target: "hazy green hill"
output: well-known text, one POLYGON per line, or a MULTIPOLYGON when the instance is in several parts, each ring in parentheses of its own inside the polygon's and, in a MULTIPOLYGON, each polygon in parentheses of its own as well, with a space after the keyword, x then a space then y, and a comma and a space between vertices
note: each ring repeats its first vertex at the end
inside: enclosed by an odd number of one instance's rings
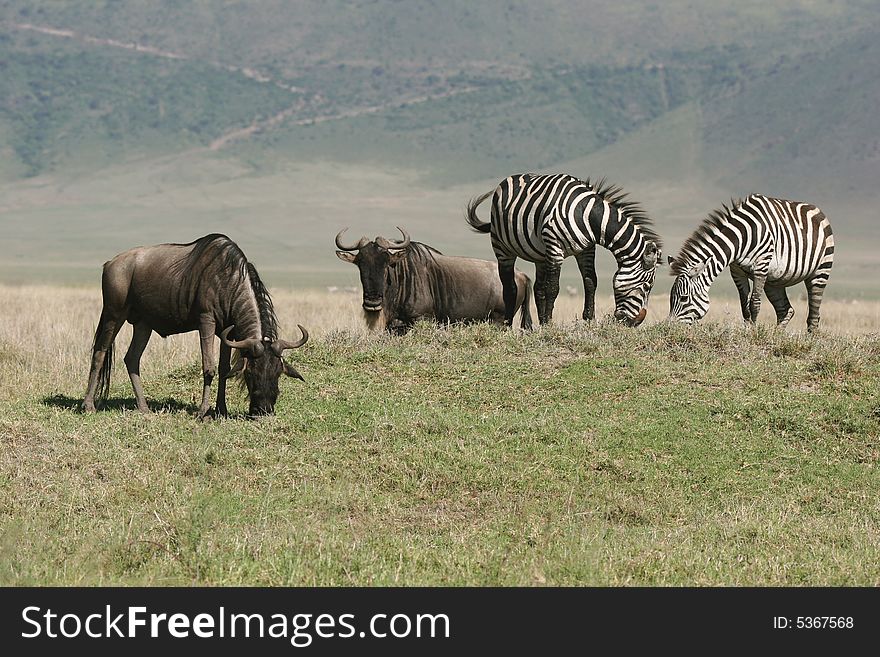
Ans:
POLYGON ((654 217, 671 253, 704 215, 729 197, 756 191, 811 200, 824 208, 838 229, 838 292, 880 295, 871 275, 880 240, 872 208, 880 201, 878 128, 880 8, 869 2, 708 2, 596 2, 588 12, 561 1, 413 2, 64 2, 0 0, 0 223, 7 248, 0 255, 0 279, 93 281, 102 261, 133 244, 188 240, 211 231, 228 232, 276 282, 317 285, 356 281, 352 268, 333 258, 332 236, 347 224, 358 234, 392 234, 397 224, 447 252, 491 257, 488 241, 467 231, 460 217, 468 198, 520 170, 564 170, 580 176, 606 176, 624 186, 654 217))

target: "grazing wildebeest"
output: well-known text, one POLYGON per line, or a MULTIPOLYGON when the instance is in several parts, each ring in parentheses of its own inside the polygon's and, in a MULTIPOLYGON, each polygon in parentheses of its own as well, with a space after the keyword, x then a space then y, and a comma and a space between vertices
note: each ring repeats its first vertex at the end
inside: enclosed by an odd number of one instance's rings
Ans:
MULTIPOLYGON (((393 332, 405 333, 419 318, 429 318, 441 322, 470 322, 490 320, 503 324, 505 308, 496 263, 485 260, 444 255, 426 244, 412 241, 405 230, 398 227, 404 239, 400 242, 378 237, 372 242, 363 236, 356 245, 343 245, 341 238, 347 227, 337 234, 335 241, 339 259, 358 266, 363 289, 363 307, 368 325, 372 328, 382 327, 393 332)), ((530 278, 517 270, 518 294, 514 311, 522 309, 521 328, 531 330, 532 322, 529 306, 532 286, 530 278)))
POLYGON ((225 235, 211 234, 187 244, 163 244, 132 249, 119 254, 104 264, 102 280, 103 308, 94 338, 92 362, 83 407, 86 412, 95 411, 95 396, 106 400, 109 390, 114 338, 126 320, 133 325, 133 335, 125 360, 139 411, 148 412, 140 377, 140 359, 153 331, 162 336, 198 330, 200 338, 204 387, 198 415, 203 418, 208 412, 210 387, 215 374, 214 335, 220 335, 219 377, 216 410, 218 415, 226 415, 225 384, 228 377, 240 374, 248 391, 251 415, 273 414, 278 394, 278 380, 281 373, 303 380, 302 376, 282 358, 282 351, 302 346, 308 339, 308 332, 301 326, 302 338, 294 343, 278 338, 276 317, 271 299, 256 270, 238 246, 225 235), (240 350, 235 365, 231 364, 232 349, 240 350), (233 330, 237 339, 229 338, 233 330))

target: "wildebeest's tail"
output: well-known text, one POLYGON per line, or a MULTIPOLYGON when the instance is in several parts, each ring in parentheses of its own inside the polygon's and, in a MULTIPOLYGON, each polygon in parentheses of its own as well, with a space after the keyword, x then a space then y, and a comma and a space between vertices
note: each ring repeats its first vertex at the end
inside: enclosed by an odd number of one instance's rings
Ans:
POLYGON ((528 275, 524 275, 526 283, 523 300, 521 307, 521 328, 524 330, 530 330, 533 328, 531 312, 530 310, 532 293, 532 283, 531 279, 528 275))
POLYGON ((477 207, 490 196, 492 195, 494 190, 493 190, 474 198, 468 203, 466 219, 471 228, 476 231, 482 233, 489 233, 491 228, 491 223, 487 222, 483 222, 477 217, 476 212, 477 207))
MULTIPOLYGON (((114 345, 112 341, 106 351, 102 367, 99 372, 97 387, 97 399, 104 402, 109 396, 111 372, 112 373, 114 345)), ((105 325, 103 313, 97 327, 93 344, 93 352, 99 346, 97 345, 105 325)))

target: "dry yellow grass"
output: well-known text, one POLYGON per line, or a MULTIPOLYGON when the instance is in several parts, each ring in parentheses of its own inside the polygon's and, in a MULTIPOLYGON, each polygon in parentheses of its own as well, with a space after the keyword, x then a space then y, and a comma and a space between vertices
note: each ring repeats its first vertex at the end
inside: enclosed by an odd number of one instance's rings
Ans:
MULTIPOLYGON (((16 386, 29 386, 31 368, 49 368, 60 381, 81 378, 85 387, 94 330, 101 311, 101 294, 99 289, 56 286, 16 286, 0 285, 0 303, 4 310, 4 320, 0 326, 0 349, 4 345, 16 345, 16 386)), ((271 291, 284 336, 297 336, 296 324, 303 324, 315 338, 339 331, 361 334, 368 333, 362 317, 360 293, 278 289, 271 291)), ((822 305, 822 330, 837 335, 864 335, 880 331, 880 302, 846 301, 827 298, 822 305)), ((144 374, 148 381, 155 369, 185 364, 198 356, 198 341, 193 333, 161 338, 154 334, 144 356, 143 365, 144 374)), ((582 294, 579 289, 575 294, 562 293, 557 301, 554 317, 555 323, 565 325, 579 323, 582 306, 582 294)), ((732 299, 713 300, 707 320, 724 325, 741 325, 739 303, 732 299)), ((668 296, 656 295, 651 298, 646 325, 664 321, 668 308, 668 296)), ((130 341, 131 327, 127 324, 117 337, 116 348, 118 354, 114 378, 125 375, 120 361, 130 341)), ((796 314, 786 332, 801 333, 805 331, 806 301, 793 298, 796 314)), ((611 314, 614 300, 609 296, 597 298, 597 317, 611 314)), ((774 324, 774 314, 768 302, 761 312, 758 323, 770 326, 774 324)), ((2 386, 2 397, 7 398, 10 386, 2 386)), ((533 306, 533 316, 537 326, 537 317, 533 306)))
MULTIPOLYGON (((101 309, 101 289, 55 286, 18 286, 0 285, 0 303, 4 310, 4 320, 0 326, 0 341, 18 345, 24 352, 33 354, 39 362, 51 363, 62 371, 82 370, 87 361, 95 328, 101 309)), ((357 333, 367 333, 362 314, 360 292, 276 289, 271 291, 284 335, 297 335, 296 323, 304 325, 312 335, 319 336, 342 330, 357 333)), ((838 300, 828 297, 822 304, 822 330, 838 335, 864 335, 880 331, 880 302, 838 300)), ((162 339, 154 334, 146 354, 161 354, 166 358, 186 357, 198 352, 198 344, 193 335, 185 334, 162 339)), ((574 294, 562 293, 555 304, 554 320, 558 325, 579 322, 582 309, 583 293, 579 290, 574 294)), ((725 325, 741 325, 739 305, 735 299, 713 299, 707 320, 725 325)), ((664 321, 668 309, 668 296, 653 295, 650 302, 646 325, 664 321)), ((789 333, 804 332, 807 302, 793 298, 796 315, 787 329, 789 333)), ((613 308, 613 299, 609 297, 597 297, 597 318, 610 314, 613 308)), ((758 323, 772 326, 776 320, 772 308, 765 301, 758 323)), ((117 339, 117 349, 126 349, 131 329, 127 324, 117 339)), ((532 305, 533 318, 537 324, 536 312, 532 305)))

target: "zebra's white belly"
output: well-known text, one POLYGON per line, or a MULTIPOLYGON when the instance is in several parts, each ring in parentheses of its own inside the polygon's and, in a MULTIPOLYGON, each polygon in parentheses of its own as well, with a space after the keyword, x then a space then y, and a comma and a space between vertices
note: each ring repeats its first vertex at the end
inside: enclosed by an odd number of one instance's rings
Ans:
POLYGON ((766 282, 769 285, 784 286, 790 286, 804 281, 813 271, 814 267, 805 267, 804 262, 796 261, 790 264, 786 260, 777 254, 771 261, 766 282))

